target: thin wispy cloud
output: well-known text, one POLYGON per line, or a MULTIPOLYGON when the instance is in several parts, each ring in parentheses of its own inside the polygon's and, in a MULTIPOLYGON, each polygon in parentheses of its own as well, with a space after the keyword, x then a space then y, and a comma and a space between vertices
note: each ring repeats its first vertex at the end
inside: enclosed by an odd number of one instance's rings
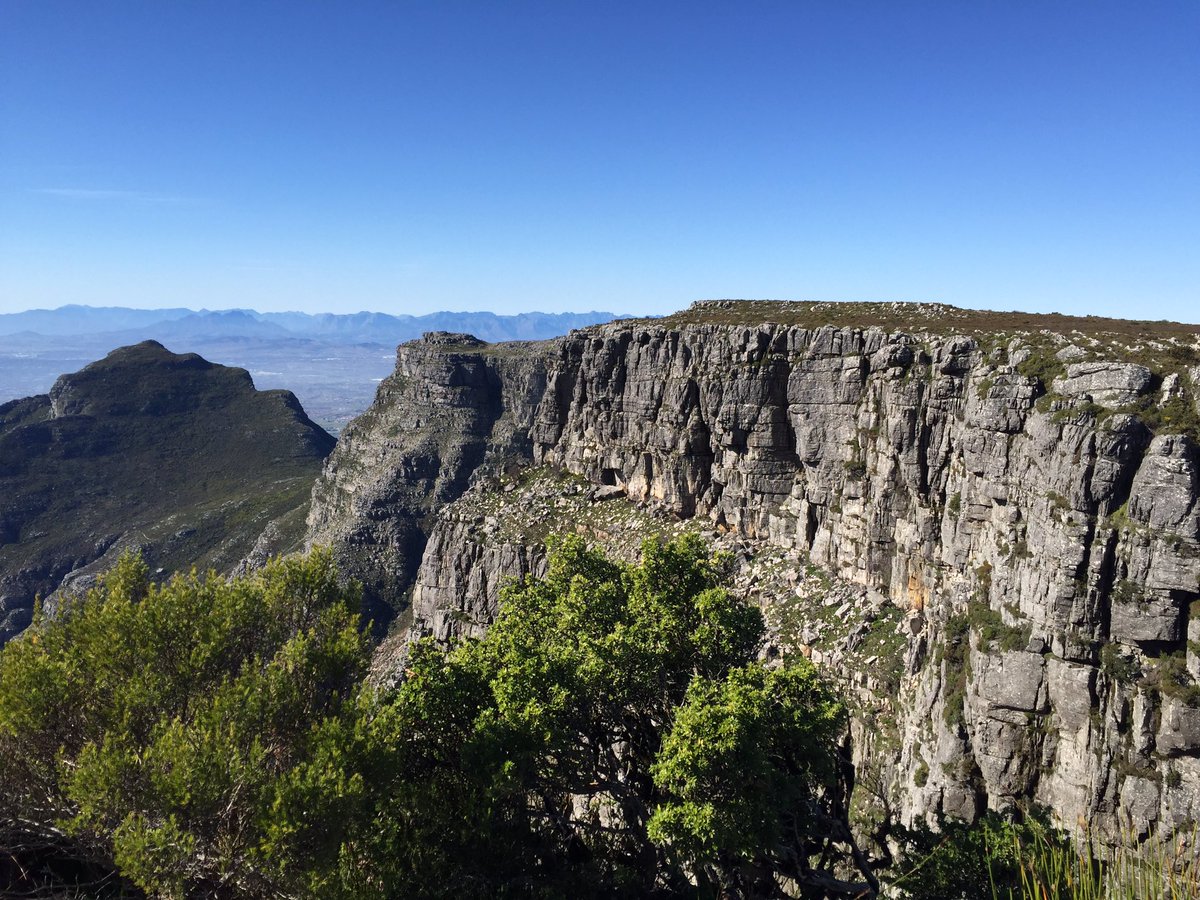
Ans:
POLYGON ((203 198, 139 191, 69 187, 31 188, 32 193, 69 200, 87 202, 121 202, 160 205, 190 205, 204 202, 203 198))

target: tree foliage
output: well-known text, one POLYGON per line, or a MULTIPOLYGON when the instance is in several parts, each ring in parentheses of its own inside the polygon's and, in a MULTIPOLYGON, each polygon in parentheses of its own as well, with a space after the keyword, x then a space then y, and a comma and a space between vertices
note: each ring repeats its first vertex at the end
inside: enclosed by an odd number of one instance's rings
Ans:
MULTIPOLYGON (((0 825, 10 846, 62 853, 102 863, 108 859, 145 890, 165 896, 242 893, 267 895, 296 880, 296 870, 312 866, 306 831, 287 816, 289 797, 319 770, 330 739, 356 711, 355 688, 368 660, 368 648, 357 628, 357 597, 339 587, 330 555, 319 552, 306 559, 273 562, 258 576, 227 581, 217 577, 179 576, 162 586, 150 584, 145 563, 128 555, 95 588, 53 620, 41 620, 0 653, 0 825)), ((364 787, 352 775, 322 786, 323 802, 344 804, 364 787)))
POLYGON ((459 846, 438 845, 445 856, 436 880, 450 897, 468 891, 505 896, 776 896, 784 878, 818 891, 859 891, 819 870, 815 860, 849 831, 831 826, 834 815, 844 821, 837 742, 845 723, 844 710, 804 659, 769 669, 756 659, 765 633, 759 610, 722 588, 725 562, 709 555, 697 538, 645 543, 639 565, 618 565, 572 536, 556 546, 546 576, 511 586, 503 592, 500 617, 485 636, 444 652, 429 644, 417 647, 397 700, 405 733, 416 736, 414 761, 447 787, 439 811, 455 823, 470 823, 459 846))
POLYGON ((806 897, 853 896, 874 887, 844 864, 856 855, 844 812, 849 770, 838 749, 846 712, 804 659, 768 666, 758 659, 765 630, 759 610, 722 588, 726 565, 694 538, 646 543, 638 565, 616 563, 572 536, 553 549, 545 576, 509 585, 502 593, 501 614, 485 636, 446 649, 424 640, 413 645, 399 687, 382 693, 362 681, 370 650, 359 628, 357 595, 340 587, 328 553, 270 564, 260 575, 229 580, 184 576, 155 587, 137 558, 125 558, 92 593, 0 652, 0 826, 30 846, 44 838, 75 858, 108 862, 147 893, 165 897, 511 897, 780 896, 784 885, 806 897))

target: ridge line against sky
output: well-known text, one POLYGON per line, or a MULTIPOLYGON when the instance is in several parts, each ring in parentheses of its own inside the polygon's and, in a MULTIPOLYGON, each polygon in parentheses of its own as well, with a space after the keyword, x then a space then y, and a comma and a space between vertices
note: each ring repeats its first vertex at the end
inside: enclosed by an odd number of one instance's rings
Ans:
POLYGON ((346 5, 229 2, 91 4, 0 1, 0 312, 70 304, 327 312, 347 309, 418 315, 457 307, 506 314, 532 309, 662 314, 686 307, 694 298, 770 296, 831 300, 917 300, 967 307, 1190 321, 1200 306, 1200 52, 1200 3, 750 3, 362 3, 346 5))
POLYGON ((438 310, 415 314, 382 312, 378 310, 352 310, 309 312, 298 310, 276 310, 262 311, 244 307, 215 308, 96 306, 70 304, 54 308, 38 308, 0 312, 0 334, 11 334, 14 322, 44 321, 57 323, 57 327, 78 326, 80 330, 68 332, 82 334, 91 333, 93 323, 102 323, 106 320, 123 321, 133 318, 140 323, 169 322, 198 318, 213 319, 246 318, 259 321, 279 321, 291 318, 314 322, 326 319, 348 320, 375 319, 381 318, 398 321, 413 321, 451 319, 488 321, 488 316, 501 321, 515 320, 532 321, 542 319, 566 321, 587 319, 602 322, 633 318, 630 314, 601 310, 578 310, 555 312, 534 309, 509 312, 495 312, 491 310, 438 310), (162 316, 158 320, 147 316, 162 316))

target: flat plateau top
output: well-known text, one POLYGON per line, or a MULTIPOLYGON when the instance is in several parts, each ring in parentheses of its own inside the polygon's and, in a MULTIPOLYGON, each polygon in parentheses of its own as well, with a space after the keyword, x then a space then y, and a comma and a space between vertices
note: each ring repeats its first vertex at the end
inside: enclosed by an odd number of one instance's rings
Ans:
POLYGON ((947 304, 911 302, 835 302, 748 300, 708 300, 695 302, 689 309, 652 321, 666 326, 690 324, 755 325, 767 322, 810 328, 826 326, 867 328, 874 327, 898 331, 957 334, 1033 333, 1047 331, 1066 335, 1077 333, 1086 336, 1143 340, 1183 339, 1190 343, 1200 338, 1200 325, 1160 321, 1114 319, 1095 316, 1079 316, 961 309, 947 304))

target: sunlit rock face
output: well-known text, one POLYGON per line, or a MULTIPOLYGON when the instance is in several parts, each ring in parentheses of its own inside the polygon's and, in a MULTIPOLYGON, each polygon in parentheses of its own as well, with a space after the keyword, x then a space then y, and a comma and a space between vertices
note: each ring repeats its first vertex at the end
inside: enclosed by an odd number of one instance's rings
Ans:
POLYGON ((435 335, 400 347, 396 374, 382 385, 375 406, 346 432, 315 491, 309 538, 332 543, 360 578, 414 621, 385 647, 393 662, 414 634, 447 640, 488 627, 505 578, 540 571, 547 531, 572 528, 632 554, 635 534, 693 527, 736 554, 740 586, 763 603, 778 651, 807 653, 850 688, 860 711, 854 732, 861 773, 906 821, 942 813, 966 817, 1028 799, 1048 805, 1069 826, 1082 819, 1116 833, 1177 826, 1200 813, 1200 749, 1191 679, 1200 667, 1188 643, 1191 604, 1200 598, 1200 453, 1193 439, 1152 413, 1156 403, 1195 414, 1186 335, 1163 338, 1183 367, 1169 372, 1153 359, 1131 363, 1110 346, 1033 327, 957 332, 950 308, 921 308, 919 327, 873 326, 798 322, 782 304, 759 321, 736 306, 711 304, 672 320, 613 323, 545 343, 486 345, 461 335, 435 335))

